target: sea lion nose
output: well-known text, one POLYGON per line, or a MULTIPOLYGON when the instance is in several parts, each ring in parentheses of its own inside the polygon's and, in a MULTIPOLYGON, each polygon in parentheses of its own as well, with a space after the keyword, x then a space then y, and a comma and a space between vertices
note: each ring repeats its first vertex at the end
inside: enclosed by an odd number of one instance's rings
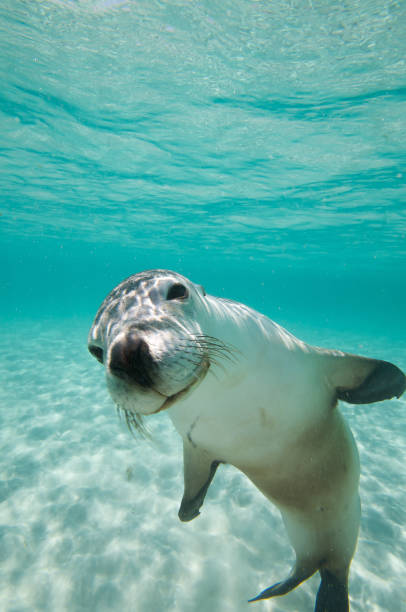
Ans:
POLYGON ((147 342, 140 338, 135 336, 129 336, 115 343, 111 351, 109 363, 109 369, 111 373, 121 379, 133 382, 143 387, 148 388, 152 387, 153 383, 152 376, 155 365, 148 346, 147 342))

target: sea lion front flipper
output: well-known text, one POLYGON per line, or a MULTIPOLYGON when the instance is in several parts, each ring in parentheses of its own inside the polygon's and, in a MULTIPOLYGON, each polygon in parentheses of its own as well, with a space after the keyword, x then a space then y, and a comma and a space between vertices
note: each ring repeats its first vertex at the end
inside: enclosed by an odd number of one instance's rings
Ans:
POLYGON ((316 599, 315 612, 349 612, 348 589, 347 584, 341 581, 327 569, 320 570, 321 582, 316 599))
POLYGON ((376 402, 401 396, 406 388, 406 376, 399 368, 390 362, 362 357, 349 354, 331 351, 324 351, 326 359, 327 377, 331 386, 335 388, 337 398, 353 404, 364 404, 376 402))
POLYGON ((184 493, 178 515, 181 521, 190 521, 201 513, 199 511, 203 503, 206 494, 220 461, 214 459, 210 454, 184 439, 183 444, 184 466, 184 493))
POLYGON ((395 397, 400 397, 404 392, 406 385, 406 378, 402 371, 396 366, 389 362, 383 361, 375 361, 369 375, 364 379, 360 385, 352 389, 340 388, 337 389, 338 398, 353 404, 362 404, 376 402, 395 397))
POLYGON ((314 574, 317 568, 312 567, 304 568, 295 566, 289 576, 285 581, 279 582, 261 592, 259 595, 249 600, 249 602, 253 602, 278 596, 284 595, 292 590, 305 580, 314 574))

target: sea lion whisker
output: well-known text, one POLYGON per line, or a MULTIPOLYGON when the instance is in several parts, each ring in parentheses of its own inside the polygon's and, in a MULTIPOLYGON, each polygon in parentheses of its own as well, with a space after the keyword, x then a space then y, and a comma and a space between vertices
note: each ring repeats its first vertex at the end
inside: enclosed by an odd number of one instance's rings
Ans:
MULTIPOLYGON (((213 376, 216 380, 218 382, 222 381, 221 380, 217 373, 215 368, 210 368, 208 371, 208 375, 209 375, 213 376)), ((225 372, 224 368, 219 364, 216 364, 217 366, 225 372)))
POLYGON ((201 365, 201 360, 189 358, 185 358, 187 359, 182 359, 183 362, 192 364, 193 366, 197 367, 201 365))
MULTIPOLYGON (((210 363, 217 368, 219 368, 224 374, 228 371, 227 370, 224 365, 224 364, 218 361, 214 358, 210 358, 210 363)), ((210 368, 209 372, 210 371, 213 373, 215 370, 215 368, 210 368)))
POLYGON ((213 344, 216 344, 229 350, 232 352, 238 352, 240 351, 236 347, 229 343, 227 343, 218 338, 208 335, 203 334, 195 336, 198 337, 196 338, 202 339, 208 342, 213 342, 213 344))
POLYGON ((227 353, 233 354, 234 351, 224 343, 216 342, 207 339, 203 337, 198 337, 194 339, 198 345, 203 347, 207 347, 212 349, 216 349, 227 353))
POLYGON ((116 404, 116 409, 119 419, 124 416, 125 421, 128 428, 131 434, 135 437, 135 432, 137 432, 141 437, 146 438, 151 438, 150 432, 143 422, 143 419, 141 414, 130 411, 116 404))
POLYGON ((196 344, 197 344, 198 348, 209 355, 210 359, 214 355, 235 363, 235 360, 228 350, 221 346, 216 346, 213 344, 207 344, 201 342, 197 343, 191 343, 184 344, 180 343, 177 347, 185 353, 197 353, 191 350, 190 351, 186 350, 190 347, 191 348, 195 348, 196 344))
POLYGON ((242 354, 236 348, 221 342, 216 342, 206 337, 202 336, 197 338, 198 343, 207 350, 217 350, 221 352, 225 356, 226 354, 231 358, 237 361, 236 354, 242 354))

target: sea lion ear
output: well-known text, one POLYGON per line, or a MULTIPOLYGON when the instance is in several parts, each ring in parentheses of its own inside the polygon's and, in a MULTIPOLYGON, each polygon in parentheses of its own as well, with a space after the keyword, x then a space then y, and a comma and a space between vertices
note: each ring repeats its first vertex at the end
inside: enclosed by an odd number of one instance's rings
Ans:
POLYGON ((339 352, 326 351, 328 375, 327 376, 330 384, 335 388, 337 398, 353 404, 363 404, 376 402, 401 396, 406 389, 406 376, 398 367, 386 361, 371 359, 339 352))

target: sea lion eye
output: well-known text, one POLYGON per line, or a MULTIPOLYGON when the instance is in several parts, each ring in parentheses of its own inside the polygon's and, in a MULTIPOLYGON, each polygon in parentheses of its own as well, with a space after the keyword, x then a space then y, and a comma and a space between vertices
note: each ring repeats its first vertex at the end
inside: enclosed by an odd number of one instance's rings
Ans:
POLYGON ((185 299, 189 296, 188 290, 184 285, 179 283, 174 283, 169 289, 166 298, 168 300, 181 299, 185 299))
POLYGON ((89 345, 88 348, 89 351, 99 362, 103 364, 103 351, 100 347, 93 345, 89 345))

